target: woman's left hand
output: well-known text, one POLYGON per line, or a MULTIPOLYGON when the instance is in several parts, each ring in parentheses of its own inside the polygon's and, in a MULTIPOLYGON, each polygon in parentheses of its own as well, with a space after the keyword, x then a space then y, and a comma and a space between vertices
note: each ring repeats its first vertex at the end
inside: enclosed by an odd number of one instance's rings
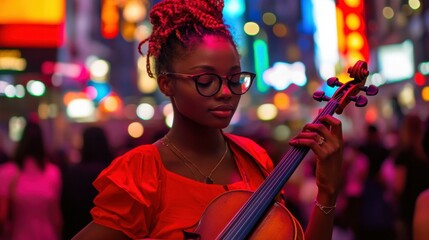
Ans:
POLYGON ((319 119, 324 124, 309 124, 305 125, 304 130, 290 141, 290 145, 295 146, 305 146, 311 148, 317 157, 316 174, 316 182, 319 189, 319 194, 323 193, 335 199, 339 191, 341 183, 341 167, 343 155, 343 142, 341 121, 334 117, 327 114, 319 119))

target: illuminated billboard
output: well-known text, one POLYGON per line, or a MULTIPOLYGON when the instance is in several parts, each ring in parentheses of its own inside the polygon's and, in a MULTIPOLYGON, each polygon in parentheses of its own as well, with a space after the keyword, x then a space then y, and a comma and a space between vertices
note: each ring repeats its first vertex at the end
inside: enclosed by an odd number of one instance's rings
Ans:
POLYGON ((386 45, 379 47, 377 50, 378 65, 380 73, 387 83, 400 81, 404 80, 408 80, 413 78, 415 72, 414 61, 414 54, 413 43, 409 40, 402 43, 386 45))
POLYGON ((46 47, 50 48, 55 47, 59 47, 63 44, 65 37, 65 0, 2 0, 0 3, 0 45, 2 48, 13 47, 46 47))

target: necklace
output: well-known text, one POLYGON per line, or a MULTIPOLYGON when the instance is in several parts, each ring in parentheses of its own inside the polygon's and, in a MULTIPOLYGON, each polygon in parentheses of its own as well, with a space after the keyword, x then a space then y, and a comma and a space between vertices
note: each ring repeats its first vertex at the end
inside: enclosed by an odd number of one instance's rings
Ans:
POLYGON ((184 165, 189 168, 193 175, 197 178, 194 172, 190 166, 189 165, 189 164, 193 166, 199 173, 200 175, 204 177, 204 182, 208 184, 213 184, 214 180, 212 179, 212 175, 226 157, 228 150, 228 146, 226 140, 225 143, 225 151, 222 156, 220 160, 218 162, 210 172, 209 175, 204 174, 198 167, 195 163, 194 163, 182 152, 175 146, 167 136, 164 136, 164 137, 161 141, 162 144, 167 147, 184 162, 184 165))

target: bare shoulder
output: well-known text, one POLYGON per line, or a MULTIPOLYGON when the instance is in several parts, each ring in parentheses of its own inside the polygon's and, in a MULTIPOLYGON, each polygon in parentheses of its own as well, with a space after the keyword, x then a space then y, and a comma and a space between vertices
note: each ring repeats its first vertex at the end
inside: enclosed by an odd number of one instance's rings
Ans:
POLYGON ((421 192, 416 201, 415 212, 413 222, 413 230, 414 240, 425 240, 429 239, 429 228, 427 227, 429 222, 429 189, 426 190, 422 192, 421 192))
MULTIPOLYGON (((418 205, 422 205, 423 208, 423 204, 425 206, 429 206, 427 203, 429 202, 429 189, 424 190, 426 191, 421 192, 417 199, 417 200, 416 204, 418 205)), ((428 208, 429 210, 429 207, 428 208)))
POLYGON ((429 222, 429 188, 419 194, 416 200, 415 205, 415 214, 414 221, 420 222, 418 221, 425 219, 426 225, 428 220, 429 222))
POLYGON ((128 240, 131 238, 128 238, 125 234, 120 231, 104 226, 98 224, 93 222, 91 222, 84 228, 75 236, 71 239, 74 240, 83 240, 90 239, 95 240, 99 239, 108 240, 128 240))

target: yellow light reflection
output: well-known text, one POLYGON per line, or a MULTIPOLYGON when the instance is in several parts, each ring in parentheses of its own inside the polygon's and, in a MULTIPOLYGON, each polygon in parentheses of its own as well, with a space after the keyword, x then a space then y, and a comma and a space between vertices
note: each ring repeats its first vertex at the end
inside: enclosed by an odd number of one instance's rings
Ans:
POLYGON ((21 58, 21 52, 18 50, 0 50, 0 70, 10 70, 21 71, 25 70, 26 66, 27 66, 27 62, 25 58, 21 58))
MULTIPOLYGON (((149 76, 146 69, 146 56, 140 56, 137 63, 138 69, 138 75, 139 73, 138 80, 138 89, 143 93, 152 93, 156 91, 158 89, 157 80, 154 78, 149 77, 149 76)), ((150 69, 153 71, 154 73, 154 69, 150 69)), ((150 65, 153 66, 153 64, 150 65)))
POLYGON ((102 106, 105 111, 108 112, 114 112, 118 110, 119 110, 121 103, 121 99, 117 96, 107 96, 102 102, 102 106))
POLYGON ((124 39, 129 42, 133 41, 135 37, 136 26, 135 23, 131 22, 129 22, 125 21, 121 23, 121 33, 124 39))
POLYGON ((38 115, 40 119, 48 119, 49 115, 49 105, 46 103, 40 103, 38 107, 38 115))
POLYGON ((274 119, 278 114, 278 110, 274 104, 266 103, 268 104, 263 104, 258 107, 257 110, 257 116, 260 120, 267 121, 274 119))
POLYGON ((381 105, 381 113, 383 117, 383 118, 388 119, 392 118, 394 114, 394 110, 392 106, 392 104, 391 104, 386 103, 381 105))
POLYGON ((336 11, 336 15, 337 29, 338 47, 340 51, 340 52, 344 52, 346 48, 346 43, 345 38, 344 27, 345 23, 344 22, 343 11, 339 8, 337 6, 336 11))
POLYGON ((352 63, 356 62, 356 61, 365 59, 362 53, 358 50, 350 50, 349 52, 348 50, 347 58, 347 62, 352 63))
POLYGON ((278 141, 284 141, 288 140, 291 134, 291 132, 290 128, 286 125, 278 125, 274 130, 274 138, 278 141))
POLYGON ((96 60, 90 63, 89 70, 91 74, 91 78, 93 81, 100 82, 106 82, 106 79, 108 74, 110 70, 110 65, 106 60, 100 59, 96 59, 96 60))
POLYGON ((273 32, 275 36, 279 37, 283 37, 287 35, 288 31, 286 25, 281 23, 276 23, 273 27, 273 32))
POLYGON ((147 9, 143 2, 139 0, 130 0, 125 3, 125 5, 123 9, 123 16, 126 21, 135 23, 141 21, 146 17, 147 13, 147 9))
POLYGON ((349 82, 350 81, 350 77, 348 73, 344 72, 339 72, 341 73, 337 74, 337 76, 340 82, 345 83, 349 82))
POLYGON ((128 133, 131 137, 136 138, 138 138, 142 136, 144 132, 144 128, 142 124, 138 122, 134 122, 130 124, 129 123, 128 129, 128 133))
POLYGON ((50 24, 58 24, 63 22, 65 15, 65 0, 39 0, 35 1, 25 0, 2 0, 0 3, 1 14, 0 15, 0 24, 21 23, 27 23, 50 24))
POLYGON ((427 102, 429 102, 429 86, 425 86, 422 90, 421 95, 422 93, 422 99, 427 102))
POLYGON ((63 101, 66 106, 69 105, 69 104, 72 100, 82 98, 86 98, 86 94, 82 92, 68 92, 64 94, 63 101))
POLYGON ((246 24, 245 22, 244 28, 244 32, 248 35, 249 35, 253 36, 258 34, 260 30, 260 28, 258 24, 254 22, 247 22, 246 24))
POLYGON ((394 14, 394 10, 390 7, 384 7, 382 11, 383 16, 387 19, 391 19, 393 18, 395 13, 394 14))
POLYGON ((362 49, 364 45, 364 41, 362 35, 358 32, 351 32, 347 37, 347 44, 348 48, 354 50, 358 50, 362 49))
POLYGON ((416 102, 414 95, 414 89, 413 85, 409 84, 406 84, 403 88, 399 94, 399 96, 398 100, 401 106, 411 109, 415 106, 416 102))
POLYGON ((360 19, 358 15, 354 13, 351 13, 346 16, 346 25, 350 30, 354 31, 358 29, 361 25, 360 19))
POLYGON ((173 125, 174 117, 174 113, 172 112, 170 113, 166 116, 165 121, 166 127, 167 125, 170 129, 173 125))
POLYGON ((354 8, 359 6, 359 4, 363 1, 359 0, 346 0, 344 1, 347 6, 354 8))
POLYGON ((418 0, 409 0, 408 3, 411 9, 416 10, 420 8, 421 4, 422 3, 418 0))
POLYGON ((275 14, 274 14, 270 12, 267 12, 263 14, 262 19, 264 23, 268 25, 272 25, 276 23, 276 18, 275 14))
POLYGON ((313 95, 314 92, 317 91, 320 86, 319 80, 318 79, 314 79, 310 81, 309 81, 307 85, 307 90, 308 94, 313 95))
POLYGON ((26 124, 26 121, 24 117, 20 116, 14 116, 10 118, 8 123, 9 129, 9 137, 11 140, 16 142, 19 141, 22 135, 22 132, 26 124))
POLYGON ((290 106, 290 100, 289 96, 285 93, 281 92, 274 94, 273 102, 276 107, 280 110, 285 110, 289 108, 290 106))
POLYGON ((165 105, 162 110, 164 117, 166 117, 171 114, 173 113, 173 107, 171 103, 169 103, 165 105))

